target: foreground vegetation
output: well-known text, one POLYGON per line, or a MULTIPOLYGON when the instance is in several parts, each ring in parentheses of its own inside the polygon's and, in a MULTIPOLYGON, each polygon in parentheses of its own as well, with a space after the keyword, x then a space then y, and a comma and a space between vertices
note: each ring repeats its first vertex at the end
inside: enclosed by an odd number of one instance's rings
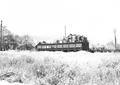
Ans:
POLYGON ((57 52, 53 53, 54 52, 40 52, 42 53, 34 52, 16 52, 13 51, 9 52, 1 52, 0 55, 0 80, 4 80, 9 82, 10 83, 14 83, 16 82, 24 84, 37 85, 120 85, 120 59, 119 54, 110 53, 106 53, 101 55, 100 53, 95 53, 95 54, 83 52, 71 53, 62 53, 57 52), (98 62, 98 60, 102 61, 98 63, 95 62, 98 62), (64 61, 61 60, 63 59, 64 61))

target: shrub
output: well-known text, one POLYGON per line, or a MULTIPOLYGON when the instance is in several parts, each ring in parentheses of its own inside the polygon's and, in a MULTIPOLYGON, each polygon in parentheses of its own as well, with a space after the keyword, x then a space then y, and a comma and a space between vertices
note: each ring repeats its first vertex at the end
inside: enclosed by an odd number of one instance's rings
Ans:
POLYGON ((56 77, 54 76, 50 78, 46 81, 51 85, 58 85, 59 81, 60 80, 56 77))

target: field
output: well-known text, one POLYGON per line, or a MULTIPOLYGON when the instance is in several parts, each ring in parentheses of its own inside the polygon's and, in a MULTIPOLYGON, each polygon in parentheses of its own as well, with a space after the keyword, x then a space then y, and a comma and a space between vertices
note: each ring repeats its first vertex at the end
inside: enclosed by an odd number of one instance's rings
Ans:
POLYGON ((120 53, 91 53, 83 51, 77 52, 66 52, 68 53, 60 52, 48 52, 20 51, 6 51, 4 52, 0 52, 0 85, 120 85, 120 53))

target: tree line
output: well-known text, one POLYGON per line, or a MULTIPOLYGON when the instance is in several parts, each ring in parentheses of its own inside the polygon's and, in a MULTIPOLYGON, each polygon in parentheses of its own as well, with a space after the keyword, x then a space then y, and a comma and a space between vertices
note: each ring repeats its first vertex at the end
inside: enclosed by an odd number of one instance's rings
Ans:
POLYGON ((1 51, 6 50, 33 50, 34 46, 34 42, 32 38, 28 35, 21 36, 17 35, 15 35, 8 30, 9 29, 3 28, 2 31, 0 30, 1 35, 0 36, 0 50, 3 50, 1 51))

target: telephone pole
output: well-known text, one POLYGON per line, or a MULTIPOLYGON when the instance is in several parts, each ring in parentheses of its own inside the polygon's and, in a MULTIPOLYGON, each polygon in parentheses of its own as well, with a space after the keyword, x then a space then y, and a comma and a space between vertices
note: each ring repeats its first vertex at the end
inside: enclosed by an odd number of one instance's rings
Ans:
POLYGON ((2 19, 1 22, 1 26, 0 24, 1 32, 1 41, 0 45, 1 44, 0 49, 2 52, 2 43, 3 45, 2 33, 3 30, 1 29, 3 28, 2 23, 2 19))
POLYGON ((2 42, 2 19, 1 21, 1 44, 2 42))

